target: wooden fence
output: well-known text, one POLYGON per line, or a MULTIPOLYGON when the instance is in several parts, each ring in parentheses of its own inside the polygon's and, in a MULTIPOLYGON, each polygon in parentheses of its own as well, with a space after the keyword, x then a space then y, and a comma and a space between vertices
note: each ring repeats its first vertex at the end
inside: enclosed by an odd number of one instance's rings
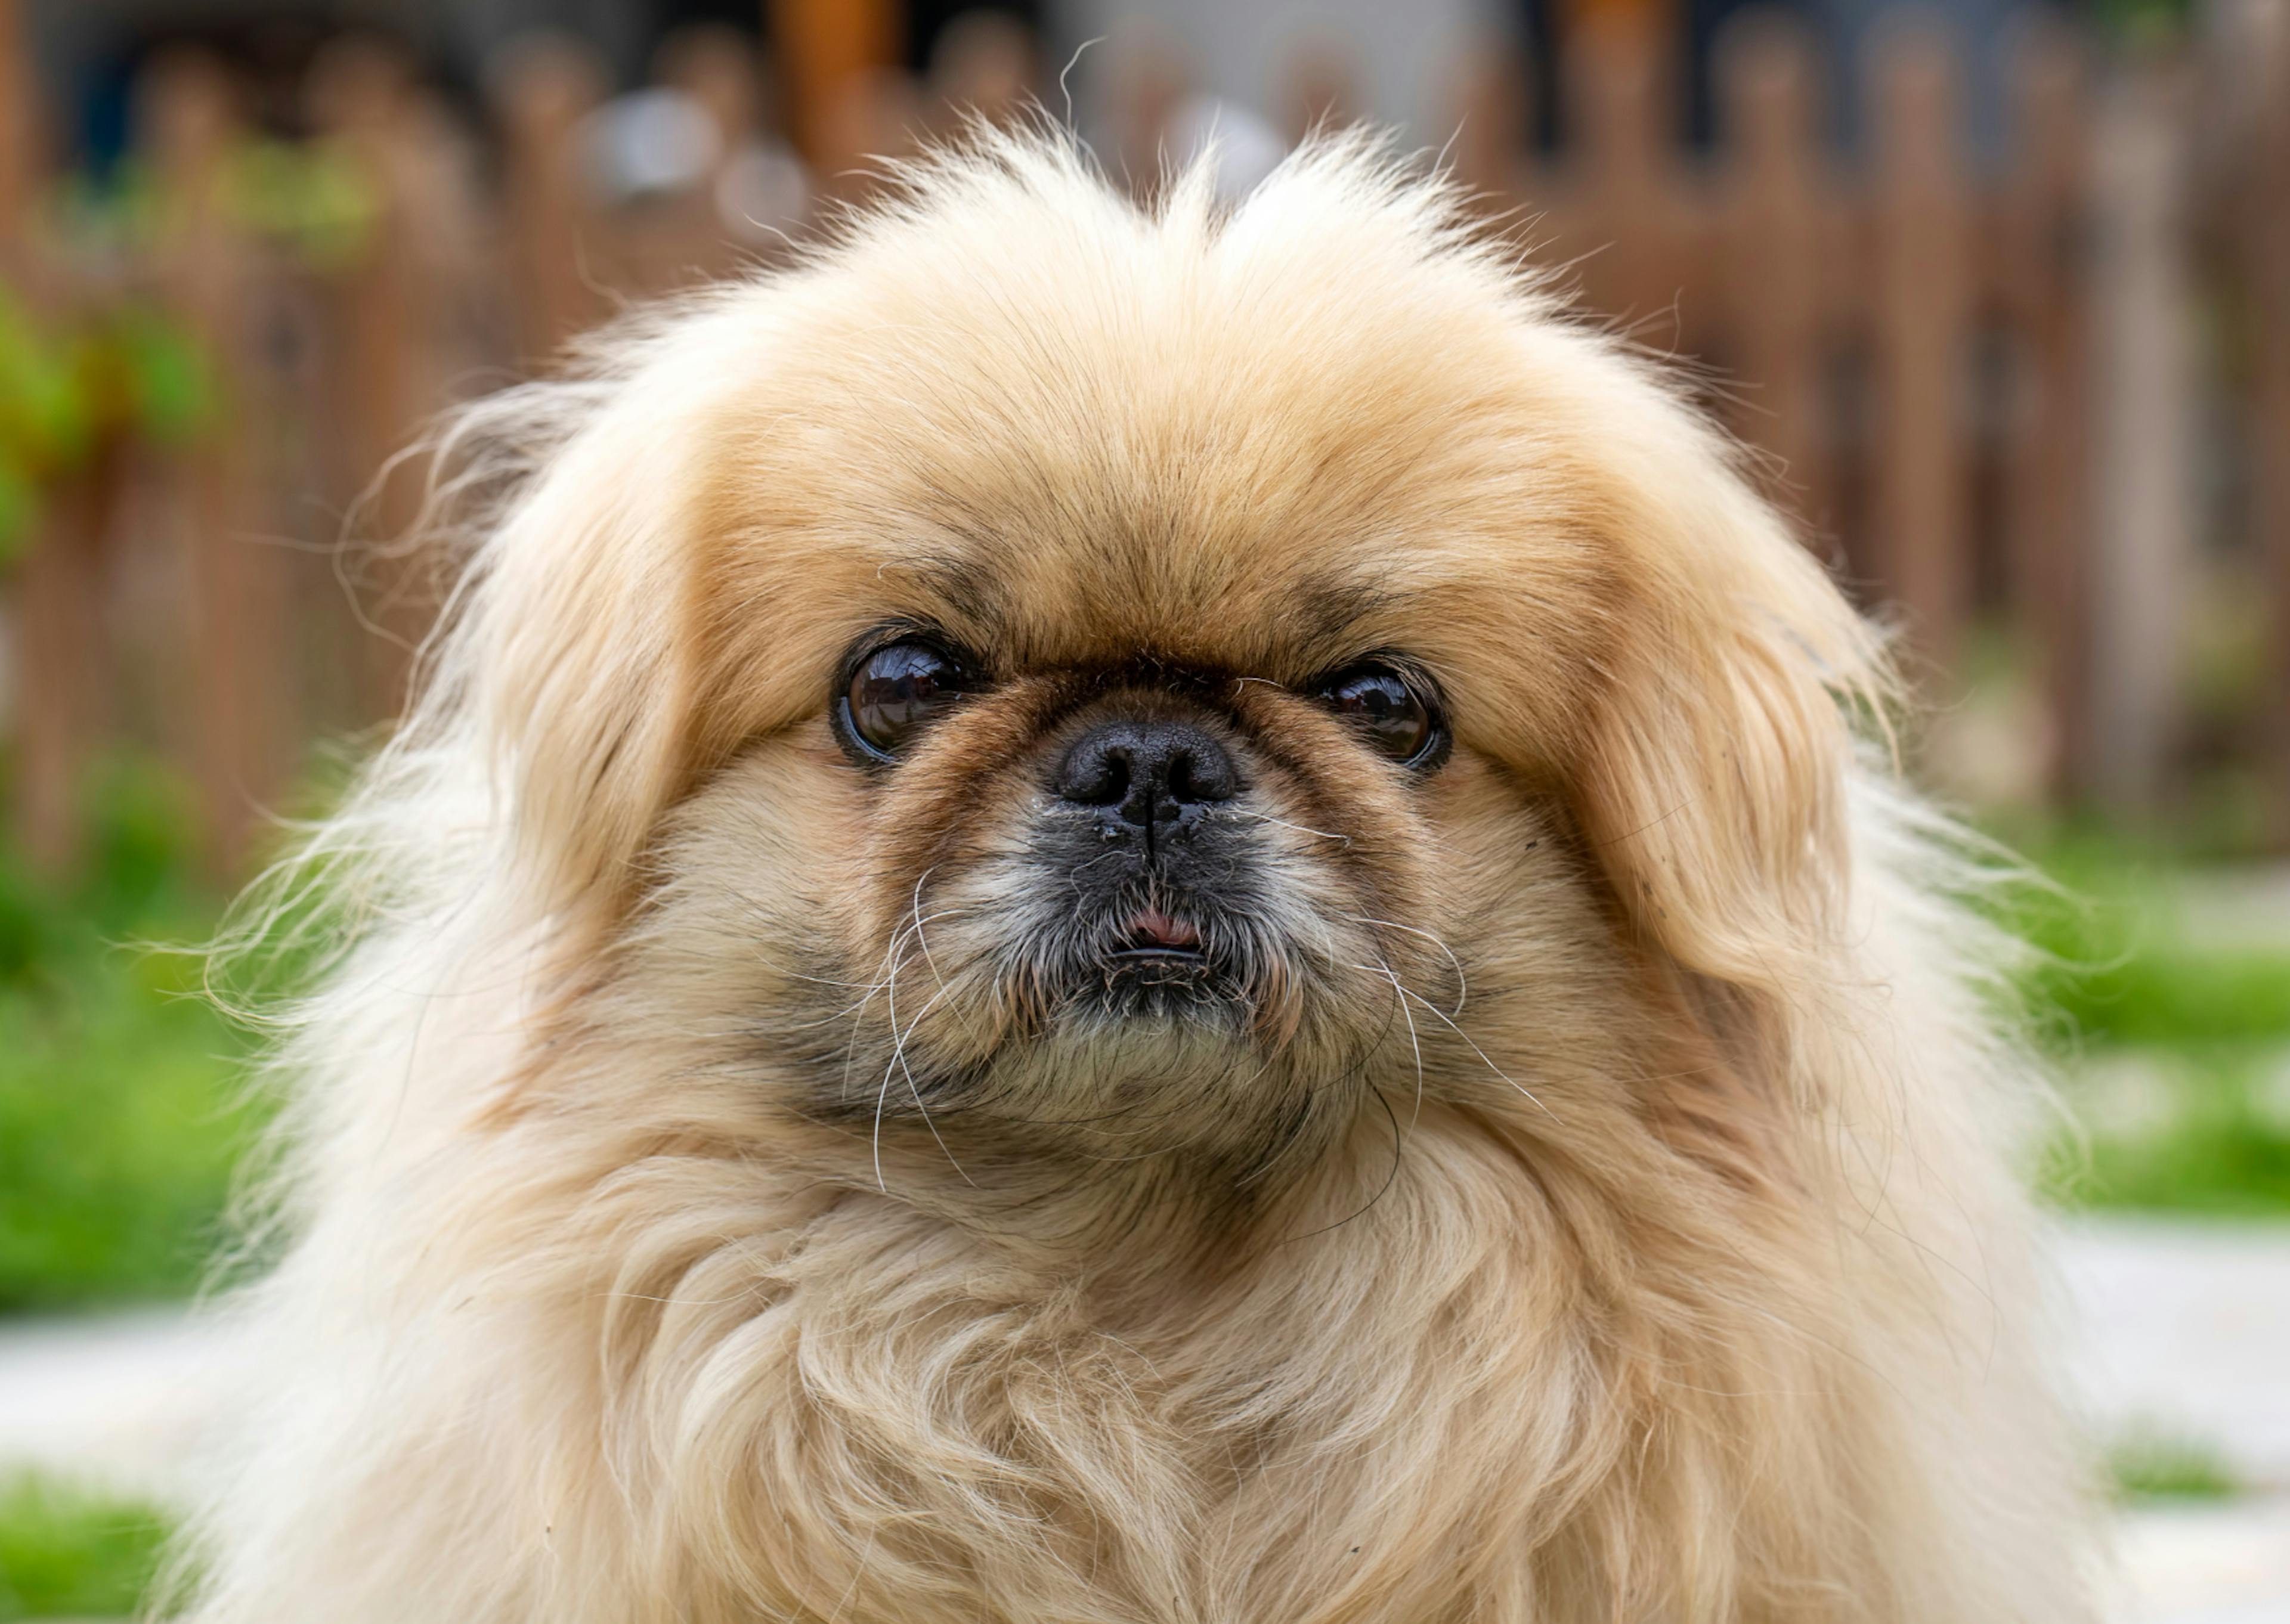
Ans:
MULTIPOLYGON (((1745 19, 1718 53, 1716 144, 1695 151, 1677 137, 1670 61, 1628 23, 1584 30, 1565 52, 1557 156, 1533 148, 1522 64, 1497 51, 1458 68, 1451 164, 1493 211, 1521 211, 1533 250, 1642 343, 1695 363, 1718 411, 1769 459, 1771 486, 1872 606, 1889 607, 1934 693, 1952 700, 1991 666, 2014 669, 2024 703, 2004 764, 2044 794, 2155 816, 2198 769, 2255 787, 2276 839, 2290 834, 2290 0, 2228 0, 2197 45, 2112 59, 2068 31, 2033 31, 2011 62, 2011 134, 2000 154, 1965 148, 1960 66, 1944 37, 1904 27, 1873 56, 1854 153, 1833 144, 1809 44, 1781 18, 1745 19)), ((0 0, 0 272, 24 329, 79 390, 68 432, 9 427, 35 507, 9 580, 16 820, 34 852, 67 860, 89 765, 121 738, 165 748, 197 788, 215 868, 236 870, 316 738, 389 715, 433 596, 425 559, 337 545, 360 491, 439 406, 547 364, 564 340, 632 298, 775 259, 826 199, 864 191, 857 154, 898 151, 966 105, 1006 116, 1042 84, 1033 44, 1006 22, 974 19, 952 33, 927 84, 877 68, 783 88, 737 36, 702 33, 670 44, 651 92, 610 101, 597 66, 565 41, 534 41, 500 66, 481 118, 456 110, 385 45, 340 41, 301 86, 308 128, 284 140, 247 128, 229 65, 193 54, 156 60, 138 88, 132 181, 90 204, 44 162, 9 0, 0 0), (774 102, 801 108, 807 166, 775 135, 774 102)), ((1137 173, 1166 142, 1187 88, 1163 66, 1116 73, 1115 143, 1137 173)), ((1346 64, 1323 53, 1299 66, 1296 123, 1350 104, 1346 64)), ((387 538, 407 521, 419 471, 402 468, 370 490, 360 527, 387 538)))

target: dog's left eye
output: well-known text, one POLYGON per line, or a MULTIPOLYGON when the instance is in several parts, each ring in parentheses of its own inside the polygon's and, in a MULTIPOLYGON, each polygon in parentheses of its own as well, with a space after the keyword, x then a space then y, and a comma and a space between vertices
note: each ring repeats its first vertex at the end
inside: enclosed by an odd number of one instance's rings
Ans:
POLYGON ((1319 698, 1338 716, 1352 724, 1382 755, 1405 765, 1429 765, 1437 755, 1445 736, 1439 717, 1416 685, 1391 667, 1378 662, 1361 665, 1328 680, 1319 690, 1319 698))
POLYGON ((949 652, 925 639, 909 639, 887 644, 867 656, 853 671, 843 698, 848 731, 864 751, 882 759, 895 755, 931 720, 962 698, 973 685, 972 673, 949 652))

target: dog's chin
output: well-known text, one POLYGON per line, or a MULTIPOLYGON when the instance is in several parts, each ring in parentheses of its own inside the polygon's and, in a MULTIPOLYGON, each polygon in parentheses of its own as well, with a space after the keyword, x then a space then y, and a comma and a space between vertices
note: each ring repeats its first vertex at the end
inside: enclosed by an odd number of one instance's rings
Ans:
POLYGON ((1220 900, 1197 894, 1124 890, 1093 910, 1037 933, 1019 957, 1033 966, 1047 996, 1053 1023, 1107 1035, 1128 1027, 1177 1026, 1237 1036, 1249 1026, 1269 991, 1250 972, 1253 966, 1275 964, 1287 957, 1283 942, 1254 940, 1220 900))
POLYGON ((1235 1028, 1246 1012, 1242 990, 1229 972, 1199 950, 1128 947, 1106 955, 1098 962, 1096 977, 1072 1002, 1077 1015, 1085 1022, 1116 1027, 1133 1022, 1191 1024, 1235 1028))
POLYGON ((1329 1124, 1315 1121, 1334 1100, 1302 1085, 1296 1069, 1265 1053, 1240 1012, 1197 991, 1147 987, 1133 996, 1143 1001, 1133 1013, 1077 1011, 1042 1034, 1005 1045, 979 1081, 983 1118, 966 1111, 943 1114, 936 1125, 959 1152, 964 1138, 983 1126, 996 1152, 1046 1168, 1084 1164, 1098 1178, 1117 1163, 1152 1172, 1157 1188, 1171 1192, 1170 1174, 1192 1164, 1209 1191, 1229 1190, 1253 1170, 1276 1164, 1300 1173, 1309 1171, 1309 1156, 1293 1154, 1295 1144, 1329 1124))
POLYGON ((1232 1064, 1285 1047, 1301 1025, 1319 1025, 1302 1019, 1301 1004, 1325 1005, 1333 993, 1323 976, 1304 972, 1289 956, 1255 943, 1237 947, 1213 941, 1194 945, 1127 942, 1073 948, 1048 961, 1057 967, 1037 983, 1045 996, 1037 1033, 1091 1041, 1117 1056, 1125 1044, 1151 1048, 1180 1036, 1192 1045, 1214 1043, 1232 1064))
POLYGON ((950 995, 917 1020, 897 1061, 918 1080, 912 1089, 901 1079, 883 1100, 854 1095, 872 1131, 877 1108, 933 1148, 942 1143, 967 1165, 994 1156, 1060 1164, 1074 1156, 1093 1164, 1196 1154, 1220 1178, 1293 1144, 1319 1110, 1337 1110, 1345 1091, 1330 1085, 1354 1073, 1373 1036, 1351 1032, 1366 1004, 1300 972, 1290 956, 1229 950, 1213 930, 1198 943, 1144 943, 1060 934, 1030 939, 1029 951, 1011 950, 995 975, 969 981, 942 952, 950 995))

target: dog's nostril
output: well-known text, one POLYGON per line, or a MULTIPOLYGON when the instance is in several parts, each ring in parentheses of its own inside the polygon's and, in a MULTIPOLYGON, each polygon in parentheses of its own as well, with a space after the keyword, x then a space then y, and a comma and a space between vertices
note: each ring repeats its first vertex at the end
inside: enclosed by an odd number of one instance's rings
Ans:
POLYGON ((1120 821, 1142 828, 1185 809, 1230 798, 1240 791, 1238 775, 1223 747, 1204 729, 1188 724, 1120 722, 1101 724, 1076 742, 1058 769, 1055 788, 1061 798, 1080 805, 1117 809, 1120 821))
POLYGON ((1117 744, 1110 744, 1093 734, 1078 743, 1062 763, 1056 786, 1061 798, 1084 805, 1102 806, 1117 804, 1125 796, 1130 787, 1131 765, 1128 751, 1117 744))

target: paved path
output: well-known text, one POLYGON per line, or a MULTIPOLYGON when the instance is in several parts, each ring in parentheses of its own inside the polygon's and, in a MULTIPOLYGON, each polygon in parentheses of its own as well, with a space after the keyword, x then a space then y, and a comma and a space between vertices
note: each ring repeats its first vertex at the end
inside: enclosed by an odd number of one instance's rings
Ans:
POLYGON ((2254 1489, 2290 1496, 2290 1226, 2253 1228, 2193 1220, 2085 1218, 2062 1234, 2059 1261, 2080 1324, 2070 1367, 2095 1416, 2113 1434, 2141 1427, 2160 1437, 2203 1444, 2231 1465, 2237 1479, 2254 1489))
MULTIPOLYGON (((2125 1518, 2118 1548, 2122 1575, 2114 1624, 2290 1624, 2290 1226, 2256 1230, 2158 1220, 2078 1219, 2061 1227, 2061 1265, 2083 1328, 2070 1363, 2094 1421, 2110 1436, 2135 1428, 2214 1450, 2254 1492, 2236 1502, 2142 1510, 2125 1518)), ((0 1322, 0 1470, 32 1464, 165 1497, 202 1415, 201 1390, 224 1350, 213 1332, 170 1313, 44 1324, 0 1322)))
POLYGON ((203 1394, 224 1347, 214 1329, 171 1310, 50 1322, 0 1320, 0 1475, 27 1465, 164 1498, 173 1487, 178 1464, 196 1441, 203 1394))
POLYGON ((2166 903, 2149 925, 2157 933, 2209 949, 2290 951, 2290 863, 2253 867, 2226 867, 2192 870, 2174 877, 2166 903))

